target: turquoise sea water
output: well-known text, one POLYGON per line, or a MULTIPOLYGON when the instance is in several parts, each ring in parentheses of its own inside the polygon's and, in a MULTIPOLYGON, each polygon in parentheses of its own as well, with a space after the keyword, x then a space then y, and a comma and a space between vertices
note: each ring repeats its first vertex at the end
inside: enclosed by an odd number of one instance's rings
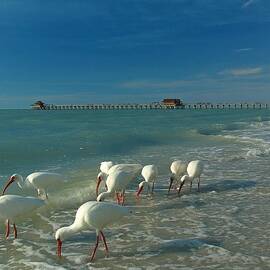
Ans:
MULTIPOLYGON (((16 268, 21 269, 205 269, 270 269, 269 247, 270 227, 269 204, 270 180, 270 110, 187 110, 165 111, 40 111, 22 110, 0 110, 0 181, 2 187, 10 174, 19 173, 25 176, 34 171, 46 170, 63 174, 68 182, 62 186, 50 190, 48 204, 37 213, 18 222, 18 240, 4 240, 4 222, 0 229, 1 236, 0 247, 0 267, 4 269, 16 268), (95 230, 89 230, 75 236, 63 243, 63 257, 60 261, 56 256, 55 229, 72 223, 77 209, 83 202, 95 199, 94 190, 99 163, 104 160, 111 160, 116 163, 137 162, 144 164, 156 164, 159 169, 156 193, 151 197, 145 195, 137 202, 134 197, 134 191, 139 181, 131 185, 127 195, 127 205, 134 209, 134 214, 105 230, 110 250, 110 257, 105 259, 102 245, 98 252, 95 263, 88 263, 87 257, 95 241, 95 230), (170 163, 176 159, 190 160, 201 159, 205 164, 205 171, 202 177, 202 192, 198 193, 195 186, 191 193, 187 186, 181 199, 174 194, 167 196, 170 163)), ((22 194, 21 190, 14 186, 8 192, 22 194)), ((35 195, 34 191, 27 187, 23 193, 35 195)))

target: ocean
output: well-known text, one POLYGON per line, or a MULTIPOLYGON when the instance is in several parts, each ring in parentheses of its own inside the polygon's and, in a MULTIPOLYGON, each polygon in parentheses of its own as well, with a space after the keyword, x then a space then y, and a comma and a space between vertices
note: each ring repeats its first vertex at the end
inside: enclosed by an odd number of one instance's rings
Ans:
MULTIPOLYGON (((269 241, 270 237, 270 217, 269 213, 270 197, 270 110, 233 110, 149 110, 135 111, 131 110, 107 111, 43 111, 21 110, 0 110, 0 176, 1 188, 12 173, 19 173, 25 177, 35 171, 46 171, 62 173, 67 182, 59 187, 51 187, 47 205, 17 222, 18 239, 4 239, 5 228, 3 220, 0 227, 0 269, 172 269, 270 269, 269 241), (111 160, 116 163, 128 163, 157 164, 159 172, 155 191, 152 196, 147 196, 143 191, 141 199, 137 200, 134 195, 140 179, 130 185, 127 194, 126 205, 133 210, 133 214, 104 230, 110 250, 110 256, 105 258, 103 246, 99 247, 95 262, 89 263, 89 255, 95 244, 96 235, 94 228, 84 231, 63 242, 63 258, 59 259, 56 254, 55 231, 60 227, 69 225, 73 222, 77 208, 83 203, 89 200, 95 200, 95 187, 100 161, 111 160), (175 191, 167 195, 170 173, 169 167, 172 161, 178 159, 187 161, 199 159, 204 162, 205 168, 201 180, 201 192, 197 192, 195 183, 190 193, 189 186, 185 186, 181 197, 177 196, 175 191)), ((14 184, 9 190, 8 194, 20 194, 36 196, 36 192, 29 187, 22 191, 14 184)))

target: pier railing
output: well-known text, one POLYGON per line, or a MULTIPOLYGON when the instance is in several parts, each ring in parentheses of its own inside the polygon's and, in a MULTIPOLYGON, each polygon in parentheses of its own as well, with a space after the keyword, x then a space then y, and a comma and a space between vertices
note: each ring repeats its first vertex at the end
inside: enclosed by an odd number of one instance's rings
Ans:
MULTIPOLYGON (((43 109, 48 110, 124 110, 122 109, 129 110, 147 110, 151 109, 153 110, 158 109, 156 110, 191 109, 248 109, 266 109, 270 108, 270 105, 265 103, 226 103, 208 104, 210 103, 204 104, 196 103, 184 104, 180 106, 174 106, 166 105, 159 103, 155 103, 153 104, 101 104, 71 105, 73 104, 68 105, 64 105, 46 104, 43 109)), ((40 109, 42 108, 32 106, 33 109, 40 109)))

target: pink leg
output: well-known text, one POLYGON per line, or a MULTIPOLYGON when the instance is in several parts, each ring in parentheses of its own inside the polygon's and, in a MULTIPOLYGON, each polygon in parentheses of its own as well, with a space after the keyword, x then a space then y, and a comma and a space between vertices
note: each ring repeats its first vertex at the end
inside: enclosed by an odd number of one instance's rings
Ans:
POLYGON ((99 233, 96 238, 96 244, 94 249, 92 253, 90 261, 92 262, 95 256, 97 248, 98 248, 99 240, 99 233))
POLYGON ((101 236, 105 246, 106 255, 108 256, 109 251, 106 241, 104 233, 101 231, 100 232, 101 236))
POLYGON ((10 232, 10 224, 8 219, 6 222, 6 235, 5 233, 6 240, 9 236, 10 232))
POLYGON ((120 202, 119 193, 117 191, 116 194, 117 204, 120 204, 121 200, 120 202))
POLYGON ((121 198, 122 196, 122 205, 124 205, 125 199, 125 190, 123 190, 122 194, 121 198))
POLYGON ((15 223, 13 224, 14 232, 14 237, 16 240, 17 236, 17 229, 15 223))
POLYGON ((121 193, 117 193, 119 194, 119 198, 118 202, 119 206, 122 202, 122 194, 121 193))

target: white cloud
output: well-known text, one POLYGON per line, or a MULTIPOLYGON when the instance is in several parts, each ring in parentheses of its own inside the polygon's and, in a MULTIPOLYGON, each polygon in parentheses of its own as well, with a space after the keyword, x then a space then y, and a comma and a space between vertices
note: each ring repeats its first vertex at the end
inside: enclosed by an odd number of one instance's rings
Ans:
POLYGON ((175 88, 186 85, 195 81, 183 80, 178 80, 164 81, 160 81, 140 80, 135 80, 133 81, 122 82, 119 86, 122 88, 133 89, 139 88, 150 89, 156 89, 167 88, 165 89, 175 88))
POLYGON ((239 53, 244 52, 245 52, 253 50, 253 48, 242 48, 234 50, 237 52, 241 52, 239 53))
POLYGON ((245 76, 261 74, 263 70, 261 67, 257 67, 253 68, 247 68, 231 69, 222 71, 217 74, 221 75, 226 75, 241 76, 245 76))
POLYGON ((242 8, 245 8, 258 1, 256 0, 247 0, 247 2, 246 0, 242 6, 242 8))

